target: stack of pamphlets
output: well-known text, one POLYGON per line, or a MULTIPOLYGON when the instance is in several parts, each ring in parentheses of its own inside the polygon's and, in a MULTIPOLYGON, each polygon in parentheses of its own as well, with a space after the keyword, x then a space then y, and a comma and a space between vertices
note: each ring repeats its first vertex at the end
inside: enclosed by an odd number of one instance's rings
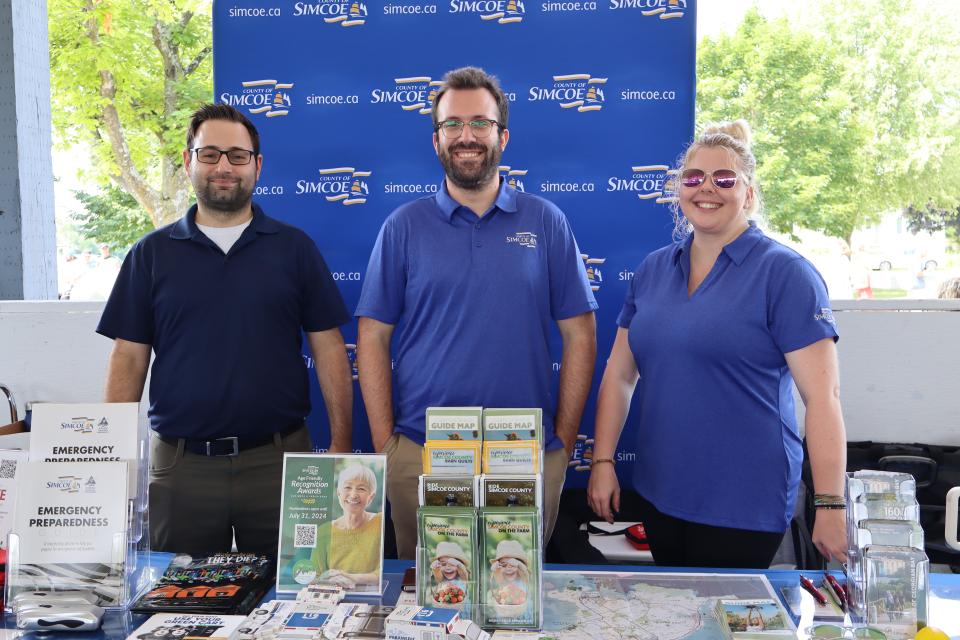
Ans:
POLYGON ((245 618, 239 615, 218 615, 174 613, 159 613, 150 617, 147 621, 128 636, 126 640, 235 640, 237 636, 237 630, 245 618))
POLYGON ((457 609, 467 618, 471 617, 472 605, 477 602, 476 580, 477 574, 477 510, 471 507, 435 507, 425 506, 418 509, 418 539, 419 543, 417 565, 418 603, 422 606, 457 609))
POLYGON ((543 449, 542 408, 486 408, 483 412, 483 453, 482 466, 484 474, 542 474, 542 461, 540 455, 543 449))
POLYGON ((924 551, 923 531, 919 524, 919 509, 915 496, 916 481, 910 474, 867 470, 859 470, 847 476, 848 554, 847 579, 851 609, 862 621, 886 634, 888 638, 912 638, 927 622, 929 580, 929 561, 924 551))
POLYGON ((131 607, 132 611, 145 613, 158 611, 206 614, 248 614, 260 601, 273 584, 274 568, 272 560, 264 555, 229 552, 194 558, 186 554, 177 555, 156 584, 131 607))
POLYGON ((792 619, 775 599, 753 599, 749 600, 731 599, 719 599, 716 606, 716 612, 724 637, 728 640, 774 638, 796 638, 796 631, 792 619))
POLYGON ((471 476, 479 473, 481 452, 483 408, 479 407, 430 407, 426 411, 425 443, 423 453, 423 469, 425 475, 471 476))
POLYGON ((473 475, 457 476, 451 476, 421 475, 419 482, 419 502, 421 506, 449 506, 472 507, 479 506, 478 476, 473 475))
POLYGON ((485 475, 480 476, 480 506, 495 507, 521 506, 542 508, 542 495, 541 476, 532 474, 524 475, 485 475))
POLYGON ((508 507, 484 507, 480 509, 481 560, 479 622, 485 628, 539 629, 542 625, 541 580, 542 535, 540 511, 537 507, 512 506, 508 507))
POLYGON ((465 618, 474 618, 487 628, 538 630, 542 624, 542 521, 540 515, 543 506, 542 453, 543 446, 542 409, 534 408, 437 407, 428 409, 424 455, 424 474, 420 478, 419 493, 417 571, 417 602, 418 606, 455 609, 465 618), (478 476, 481 460, 484 474, 478 476))
POLYGON ((13 531, 18 537, 18 565, 16 574, 8 576, 12 595, 22 591, 83 590, 97 594, 100 606, 117 606, 124 597, 123 586, 127 565, 128 466, 126 462, 28 462, 18 472, 18 492, 13 531))

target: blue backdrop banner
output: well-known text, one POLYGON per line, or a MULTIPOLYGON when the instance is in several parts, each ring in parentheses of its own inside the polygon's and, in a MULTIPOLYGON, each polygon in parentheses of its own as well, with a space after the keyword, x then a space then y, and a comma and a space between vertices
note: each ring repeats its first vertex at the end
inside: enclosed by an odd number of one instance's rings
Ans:
MULTIPOLYGON (((695 0, 402 0, 366 3, 352 0, 216 0, 213 7, 215 100, 233 105, 251 116, 262 135, 263 172, 254 197, 269 215, 302 228, 313 237, 331 268, 349 308, 356 307, 368 258, 381 224, 396 206, 437 190, 444 174, 432 146, 431 104, 444 72, 464 65, 480 66, 498 77, 510 101, 510 142, 503 156, 501 174, 519 189, 552 200, 566 213, 577 238, 598 302, 598 367, 571 466, 567 486, 584 486, 591 452, 596 391, 616 330, 615 322, 635 267, 649 251, 671 242, 668 173, 693 131, 695 72, 695 0)), ((630 482, 635 441, 631 415, 617 452, 620 481, 630 482)), ((310 426, 318 447, 330 442, 319 388, 314 380, 310 426)), ((354 414, 354 443, 357 450, 371 451, 369 430, 357 387, 354 414)), ((554 372, 555 381, 559 370, 559 336, 554 336, 554 372)), ((356 341, 356 322, 343 328, 348 344, 356 341)))

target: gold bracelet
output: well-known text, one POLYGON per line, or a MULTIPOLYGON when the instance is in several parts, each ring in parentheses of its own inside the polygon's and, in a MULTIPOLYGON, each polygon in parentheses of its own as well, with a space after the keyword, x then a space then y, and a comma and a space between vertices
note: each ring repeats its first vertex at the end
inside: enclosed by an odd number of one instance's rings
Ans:
POLYGON ((616 465, 614 460, 609 458, 604 458, 606 459, 596 459, 591 462, 591 467, 598 464, 608 463, 612 465, 616 465))

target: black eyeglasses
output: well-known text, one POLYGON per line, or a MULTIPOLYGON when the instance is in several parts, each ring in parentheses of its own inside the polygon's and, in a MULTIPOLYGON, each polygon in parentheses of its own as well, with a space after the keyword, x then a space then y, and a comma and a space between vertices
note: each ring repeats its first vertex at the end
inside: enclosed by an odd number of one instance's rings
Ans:
POLYGON ((452 139, 459 138, 462 134, 465 126, 469 126, 474 137, 481 138, 487 138, 495 125, 500 129, 505 128, 502 124, 495 120, 489 119, 473 119, 466 123, 460 120, 454 119, 449 119, 441 122, 435 127, 435 131, 442 131, 447 138, 452 139))
POLYGON ((225 151, 213 146, 206 146, 191 149, 191 152, 195 153, 198 161, 202 163, 214 165, 219 163, 221 156, 226 155, 229 163, 232 165, 244 165, 249 164, 254 154, 252 150, 236 148, 232 148, 225 151))
POLYGON ((739 177, 735 171, 727 169, 719 169, 713 172, 707 173, 700 169, 685 169, 680 176, 680 182, 685 187, 699 187, 706 179, 709 176, 713 185, 720 189, 732 189, 737 183, 739 177))

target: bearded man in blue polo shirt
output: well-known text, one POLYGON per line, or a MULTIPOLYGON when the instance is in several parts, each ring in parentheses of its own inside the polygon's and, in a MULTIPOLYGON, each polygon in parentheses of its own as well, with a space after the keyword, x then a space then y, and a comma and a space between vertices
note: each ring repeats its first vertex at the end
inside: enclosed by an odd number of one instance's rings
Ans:
POLYGON ((300 230, 268 217, 251 199, 262 165, 258 132, 249 119, 229 105, 205 105, 193 115, 182 159, 198 200, 179 221, 144 236, 129 251, 96 331, 115 340, 108 367, 105 396, 108 402, 140 401, 153 350, 149 418, 153 429, 149 501, 152 547, 164 551, 200 553, 230 550, 234 536, 240 551, 275 554, 277 548, 283 452, 312 449, 304 420, 310 409, 307 371, 301 353, 302 331, 306 333, 331 425, 330 451, 347 452, 351 447, 352 379, 340 327, 350 318, 331 275, 315 244, 300 230))
POLYGON ((359 318, 358 359, 361 386, 375 449, 388 455, 388 493, 400 559, 415 557, 417 492, 427 406, 542 407, 545 439, 544 472, 544 512, 546 539, 552 533, 565 474, 592 379, 596 351, 595 302, 572 230, 560 209, 544 199, 514 190, 499 178, 498 166, 508 139, 508 101, 495 78, 476 68, 468 67, 449 72, 433 104, 434 147, 447 175, 438 193, 401 206, 384 223, 371 256, 357 311, 359 318), (554 398, 549 335, 555 325, 560 331, 563 349, 558 392, 554 398), (395 325, 402 322, 397 342, 395 382, 392 377, 390 348, 395 325))

